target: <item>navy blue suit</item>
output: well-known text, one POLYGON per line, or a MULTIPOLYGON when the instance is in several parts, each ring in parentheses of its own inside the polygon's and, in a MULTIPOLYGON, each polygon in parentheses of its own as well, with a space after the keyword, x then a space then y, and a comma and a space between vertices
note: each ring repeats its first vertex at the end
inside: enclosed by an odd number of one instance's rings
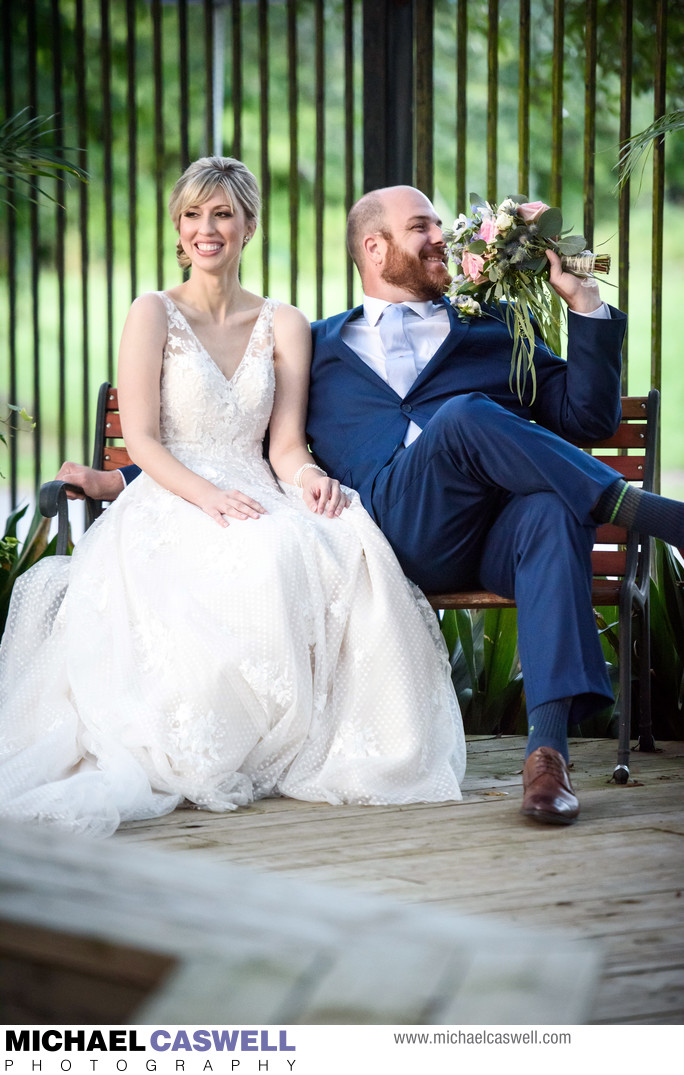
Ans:
POLYGON ((589 441, 611 435, 620 419, 620 351, 626 325, 624 314, 611 309, 611 319, 600 320, 568 313, 568 362, 561 360, 538 342, 535 353, 536 397, 533 404, 530 378, 521 402, 509 386, 512 345, 506 326, 495 315, 461 321, 447 302, 451 326, 448 336, 403 400, 342 341, 339 330, 351 318, 363 314, 361 308, 315 323, 307 431, 315 457, 327 472, 358 491, 364 504, 391 542, 406 574, 429 593, 481 586, 517 600, 519 645, 529 709, 558 697, 575 696, 574 721, 600 700, 612 698, 592 613, 590 555, 596 529, 590 513, 601 492, 616 479, 615 472, 564 440, 589 441), (405 449, 401 446, 410 420, 423 429, 417 440, 405 449))

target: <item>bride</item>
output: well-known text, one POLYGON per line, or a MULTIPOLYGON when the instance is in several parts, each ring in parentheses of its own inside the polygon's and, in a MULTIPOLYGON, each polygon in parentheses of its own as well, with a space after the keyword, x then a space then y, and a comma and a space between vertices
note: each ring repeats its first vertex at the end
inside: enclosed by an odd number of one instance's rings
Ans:
POLYGON ((241 162, 216 156, 194 162, 175 185, 168 207, 179 234, 179 263, 191 267, 189 280, 167 291, 144 294, 133 303, 124 326, 119 355, 118 388, 124 435, 130 455, 143 471, 78 542, 72 557, 45 558, 17 583, 0 656, 0 816, 49 823, 74 832, 108 836, 125 820, 157 817, 186 801, 206 810, 227 811, 261 797, 282 795, 316 802, 370 804, 457 800, 465 765, 464 736, 444 645, 426 600, 406 581, 388 544, 353 493, 325 475, 307 451, 304 429, 310 355, 310 327, 301 311, 245 290, 238 277, 241 252, 258 225, 259 194, 255 179, 241 162), (269 428, 269 461, 263 458, 263 439, 269 428))

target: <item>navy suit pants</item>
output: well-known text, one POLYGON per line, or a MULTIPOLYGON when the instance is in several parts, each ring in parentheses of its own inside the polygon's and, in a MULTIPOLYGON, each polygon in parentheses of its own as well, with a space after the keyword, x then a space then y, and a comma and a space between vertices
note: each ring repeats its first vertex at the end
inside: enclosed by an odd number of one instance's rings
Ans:
POLYGON ((591 596, 591 554, 596 532, 591 510, 603 490, 617 479, 614 471, 556 435, 502 407, 481 393, 471 393, 450 399, 435 414, 416 441, 398 454, 377 478, 373 493, 374 516, 392 545, 407 576, 429 593, 482 587, 516 600, 518 611, 518 638, 528 709, 560 697, 574 696, 573 722, 612 697, 593 615, 591 596))

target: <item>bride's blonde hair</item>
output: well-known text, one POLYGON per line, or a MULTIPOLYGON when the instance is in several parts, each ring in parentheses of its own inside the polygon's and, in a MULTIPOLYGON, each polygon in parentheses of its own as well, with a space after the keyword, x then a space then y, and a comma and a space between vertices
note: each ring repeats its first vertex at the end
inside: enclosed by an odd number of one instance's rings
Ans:
MULTIPOLYGON (((182 213, 190 206, 199 206, 209 199, 218 187, 223 191, 232 207, 237 203, 242 209, 248 222, 258 223, 261 202, 259 188, 255 177, 241 161, 230 157, 211 156, 198 159, 190 165, 176 183, 170 197, 168 207, 171 218, 178 232, 182 213)), ((191 263, 179 240, 176 248, 177 260, 182 269, 188 267, 191 263)))

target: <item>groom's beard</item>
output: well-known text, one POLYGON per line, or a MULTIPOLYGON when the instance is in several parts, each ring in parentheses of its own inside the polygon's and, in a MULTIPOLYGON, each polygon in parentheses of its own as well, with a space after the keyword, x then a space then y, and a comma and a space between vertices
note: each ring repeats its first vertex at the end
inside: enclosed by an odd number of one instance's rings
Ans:
POLYGON ((452 279, 445 266, 442 273, 436 273, 435 269, 428 266, 435 266, 434 262, 427 263, 419 257, 402 250, 394 242, 393 238, 389 238, 385 265, 381 275, 387 283, 403 288, 414 294, 417 299, 438 301, 444 294, 452 279))

